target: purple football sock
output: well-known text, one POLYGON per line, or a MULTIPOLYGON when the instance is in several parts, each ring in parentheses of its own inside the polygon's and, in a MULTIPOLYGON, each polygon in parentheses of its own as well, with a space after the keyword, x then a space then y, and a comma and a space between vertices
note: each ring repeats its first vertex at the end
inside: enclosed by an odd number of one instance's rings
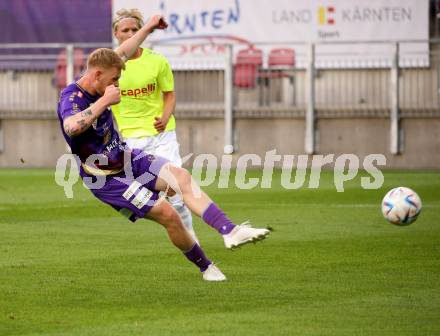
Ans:
POLYGON ((183 253, 189 261, 190 260, 193 263, 198 266, 201 272, 204 272, 212 262, 207 258, 200 246, 196 243, 195 243, 193 247, 188 251, 183 253))
POLYGON ((227 234, 231 232, 235 226, 229 219, 223 211, 217 207, 215 203, 211 203, 204 211, 202 215, 202 219, 209 225, 215 229, 223 235, 227 234))

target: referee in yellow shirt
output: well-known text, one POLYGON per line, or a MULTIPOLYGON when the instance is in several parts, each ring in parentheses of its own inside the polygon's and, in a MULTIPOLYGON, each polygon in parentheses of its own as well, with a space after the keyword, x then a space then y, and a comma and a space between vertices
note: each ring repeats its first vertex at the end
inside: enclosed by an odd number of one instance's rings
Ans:
MULTIPOLYGON (((176 165, 181 166, 182 162, 179 152, 179 144, 177 140, 175 131, 176 125, 173 114, 176 101, 174 90, 174 78, 169 64, 165 57, 149 49, 139 48, 135 54, 126 62, 125 67, 121 74, 119 85, 121 92, 121 103, 112 107, 113 113, 117 123, 119 131, 129 147, 139 149, 152 154, 166 158, 176 165)), ((143 26, 143 17, 138 9, 122 9, 117 12, 112 25, 114 35, 120 44, 133 35, 143 26)), ((192 214, 184 204, 182 198, 178 194, 168 199, 180 215, 185 226, 192 236, 197 240, 192 223, 192 214)))

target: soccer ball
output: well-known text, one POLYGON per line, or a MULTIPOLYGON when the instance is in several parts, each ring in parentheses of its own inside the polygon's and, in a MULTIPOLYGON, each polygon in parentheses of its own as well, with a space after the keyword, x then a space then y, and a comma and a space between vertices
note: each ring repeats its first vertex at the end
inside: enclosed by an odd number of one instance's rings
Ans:
POLYGON ((382 212, 384 217, 393 224, 401 226, 409 225, 416 220, 422 208, 421 200, 417 193, 410 188, 402 187, 397 187, 388 192, 383 199, 382 204, 382 212))

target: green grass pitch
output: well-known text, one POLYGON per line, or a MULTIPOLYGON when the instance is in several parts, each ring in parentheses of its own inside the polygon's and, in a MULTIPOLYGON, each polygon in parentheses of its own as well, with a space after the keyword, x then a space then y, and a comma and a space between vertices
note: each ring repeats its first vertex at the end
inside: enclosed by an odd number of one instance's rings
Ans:
MULTIPOLYGON (((200 273, 169 242, 163 229, 155 223, 143 220, 133 224, 96 199, 78 183, 74 189, 74 199, 66 199, 62 188, 55 184, 52 170, 0 170, 0 335, 126 336, 131 335, 383 335, 440 335, 440 172, 385 171, 385 183, 380 190, 363 190, 360 186, 360 176, 345 185, 345 193, 336 192, 331 171, 323 172, 319 189, 285 190, 280 185, 280 173, 275 173, 271 189, 240 190, 232 186, 228 189, 220 189, 214 185, 204 188, 235 221, 251 219, 255 226, 271 226, 275 230, 266 241, 234 251, 225 250, 220 235, 199 220, 195 220, 195 228, 206 251, 228 277, 226 283, 207 283, 202 281, 200 273), (419 193, 424 207, 419 220, 407 227, 397 227, 385 222, 380 212, 380 202, 386 191, 400 185, 411 187, 419 193)), ((250 174, 257 177, 262 173, 255 171, 250 174)))

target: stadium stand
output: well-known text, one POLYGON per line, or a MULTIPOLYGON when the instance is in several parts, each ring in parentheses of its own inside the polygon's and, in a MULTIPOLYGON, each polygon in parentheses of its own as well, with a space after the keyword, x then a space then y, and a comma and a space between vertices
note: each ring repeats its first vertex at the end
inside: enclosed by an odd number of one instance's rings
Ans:
MULTIPOLYGON (((55 84, 58 90, 63 89, 66 85, 67 80, 66 77, 67 64, 66 49, 62 49, 58 55, 56 64, 55 69, 55 84)), ((83 49, 79 48, 75 48, 73 57, 74 59, 74 78, 78 78, 85 67, 85 57, 83 49)))

